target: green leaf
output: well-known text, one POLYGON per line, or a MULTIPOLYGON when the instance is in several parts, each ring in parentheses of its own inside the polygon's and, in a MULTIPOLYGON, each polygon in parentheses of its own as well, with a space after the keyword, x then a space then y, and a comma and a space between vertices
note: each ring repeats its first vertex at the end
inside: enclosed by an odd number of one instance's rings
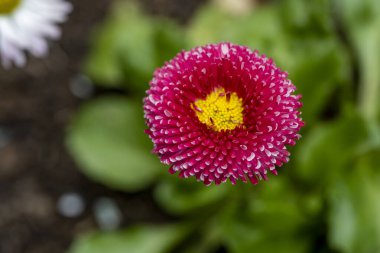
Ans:
POLYGON ((377 67, 380 65, 380 32, 379 28, 380 24, 380 2, 376 0, 335 0, 334 2, 336 7, 340 10, 338 17, 344 28, 344 32, 348 35, 349 43, 354 49, 360 64, 360 72, 359 103, 359 107, 363 116, 369 120, 376 121, 380 105, 378 101, 378 95, 380 92, 380 75, 377 67))
POLYGON ((85 65, 86 73, 98 83, 109 86, 117 86, 130 85, 133 89, 144 90, 148 87, 148 82, 155 66, 154 49, 152 44, 154 29, 150 20, 139 12, 137 7, 130 1, 116 1, 107 20, 102 26, 98 28, 90 53, 85 65))
POLYGON ((298 35, 299 36, 317 35, 318 37, 322 37, 334 32, 334 28, 333 19, 331 13, 331 0, 285 0, 280 2, 282 19, 288 31, 298 35))
POLYGON ((210 5, 200 11, 189 28, 188 34, 190 42, 189 42, 192 47, 211 43, 217 43, 223 41, 227 41, 248 46, 253 49, 258 49, 262 53, 266 53, 269 55, 273 55, 273 51, 279 47, 283 47, 283 34, 280 29, 281 29, 277 9, 273 7, 260 8, 260 9, 247 16, 237 17, 226 12, 215 6, 210 5))
POLYGON ((214 205, 222 200, 225 196, 228 190, 228 185, 223 185, 206 187, 203 183, 199 182, 191 178, 184 180, 171 176, 161 181, 157 186, 155 193, 155 197, 161 206, 171 213, 176 214, 185 214, 210 208, 210 206, 214 205))
POLYGON ((261 235, 257 230, 255 234, 255 232, 251 230, 246 228, 244 224, 240 224, 240 228, 239 226, 235 228, 240 234, 236 234, 241 238, 247 237, 249 235, 253 236, 250 239, 246 238, 247 240, 243 242, 238 238, 235 243, 231 248, 231 253, 239 253, 256 252, 254 251, 265 253, 279 252, 284 253, 306 253, 310 252, 309 247, 309 241, 305 240, 302 238, 297 239, 295 236, 291 236, 285 235, 281 237, 272 237, 269 235, 265 236, 261 235))
POLYGON ((257 191, 248 201, 247 211, 250 219, 258 226, 262 227, 262 231, 268 231, 268 234, 279 234, 284 233, 289 234, 297 231, 306 222, 304 211, 299 200, 301 195, 302 194, 297 194, 295 187, 290 184, 285 178, 279 177, 274 177, 258 187, 257 191), (284 196, 286 196, 286 201, 284 201, 284 196))
MULTIPOLYGON (((297 92, 302 95, 302 100, 303 104, 302 113, 303 118, 307 124, 313 124, 318 117, 323 111, 329 99, 343 82, 346 86, 343 88, 348 88, 349 78, 349 69, 347 56, 340 46, 333 39, 320 40, 311 39, 307 40, 305 39, 294 43, 298 48, 293 50, 293 61, 288 60, 289 72, 289 77, 297 87, 297 92)), ((337 104, 340 101, 333 101, 337 104)), ((330 104, 327 106, 335 106, 330 104)))
POLYGON ((380 178, 380 163, 378 158, 380 154, 379 149, 377 151, 359 158, 354 166, 343 175, 332 187, 330 191, 329 202, 330 206, 329 219, 329 237, 330 243, 334 248, 346 253, 368 253, 380 251, 380 178))
POLYGON ((97 181, 115 188, 133 191, 141 189, 152 183, 156 178, 160 170, 161 166, 155 156, 150 153, 151 143, 148 138, 144 133, 145 126, 143 121, 142 106, 136 102, 120 97, 107 97, 95 100, 83 106, 76 116, 68 132, 67 141, 68 146, 72 154, 85 174, 97 181))
POLYGON ((294 156, 297 160, 296 173, 301 179, 310 184, 310 186, 323 185, 337 178, 350 160, 359 152, 360 148, 364 145, 368 138, 368 129, 363 119, 357 115, 350 115, 342 118, 337 121, 318 126, 312 129, 298 145, 294 156))
POLYGON ((235 192, 233 198, 227 201, 223 208, 223 213, 220 217, 220 222, 223 232, 223 240, 230 251, 239 253, 252 252, 256 251, 261 252, 287 252, 291 253, 302 252, 309 252, 311 234, 302 234, 310 221, 307 213, 303 209, 303 204, 294 188, 285 178, 275 177, 264 183, 258 185, 253 189, 247 185, 235 192))
POLYGON ((148 87, 149 82, 153 75, 154 69, 162 65, 165 61, 169 60, 177 54, 185 45, 185 39, 181 31, 178 26, 169 20, 163 19, 157 17, 153 18, 143 14, 133 1, 123 0, 125 1, 116 1, 115 5, 106 21, 98 30, 85 67, 87 74, 99 84, 109 86, 119 86, 128 88, 131 91, 143 94, 148 87))
POLYGON ((155 27, 153 41, 154 46, 155 50, 156 63, 158 67, 162 65, 166 61, 168 61, 174 57, 184 49, 186 48, 185 37, 183 31, 174 23, 169 20, 163 19, 155 21, 155 27))
POLYGON ((82 237, 76 241, 74 243, 68 253, 124 253, 128 252, 139 253, 163 253, 170 252, 184 237, 187 233, 187 227, 176 225, 167 225, 165 226, 141 226, 128 229, 124 231, 112 232, 97 232, 82 237))

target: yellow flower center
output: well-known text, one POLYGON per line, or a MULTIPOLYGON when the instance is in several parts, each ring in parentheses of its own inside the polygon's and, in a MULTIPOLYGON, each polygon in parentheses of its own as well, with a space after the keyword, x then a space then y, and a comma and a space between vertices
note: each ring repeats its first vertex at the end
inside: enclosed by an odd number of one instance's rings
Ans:
POLYGON ((0 0, 0 15, 5 14, 9 14, 14 11, 15 8, 20 4, 21 0, 0 0))
POLYGON ((223 130, 232 130, 239 126, 243 123, 243 107, 242 100, 235 92, 231 93, 226 93, 223 88, 217 88, 212 92, 203 100, 199 99, 195 101, 192 107, 196 114, 200 122, 205 124, 214 130, 219 132, 223 130))

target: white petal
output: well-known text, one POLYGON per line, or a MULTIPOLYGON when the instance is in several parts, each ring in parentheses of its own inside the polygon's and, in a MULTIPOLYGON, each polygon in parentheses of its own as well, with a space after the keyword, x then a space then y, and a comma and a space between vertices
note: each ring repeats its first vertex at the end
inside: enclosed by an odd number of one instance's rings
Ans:
POLYGON ((20 5, 12 14, 4 16, 0 16, 0 58, 3 66, 9 68, 13 63, 17 66, 23 66, 26 62, 24 51, 28 51, 33 55, 37 57, 42 57, 46 55, 48 51, 48 46, 47 39, 58 39, 61 34, 58 24, 64 22, 67 18, 68 13, 72 10, 72 5, 64 0, 23 0, 20 5))

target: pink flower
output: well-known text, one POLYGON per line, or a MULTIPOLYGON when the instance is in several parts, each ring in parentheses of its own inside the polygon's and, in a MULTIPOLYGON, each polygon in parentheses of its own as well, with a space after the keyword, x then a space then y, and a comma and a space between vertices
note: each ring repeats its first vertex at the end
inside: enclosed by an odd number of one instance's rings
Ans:
POLYGON ((179 176, 185 178, 194 176, 208 185, 212 183, 219 184, 229 179, 234 185, 239 179, 245 182, 249 179, 254 185, 261 179, 267 180, 267 171, 277 175, 275 167, 288 162, 290 154, 285 145, 294 145, 301 136, 297 133, 304 124, 297 110, 302 106, 299 95, 294 95, 295 87, 287 77, 287 74, 276 67, 272 60, 245 47, 228 43, 219 43, 195 48, 190 51, 182 52, 155 72, 144 102, 145 119, 149 128, 147 132, 154 143, 154 153, 158 154, 162 162, 171 166, 169 170, 172 173, 179 172, 179 176))

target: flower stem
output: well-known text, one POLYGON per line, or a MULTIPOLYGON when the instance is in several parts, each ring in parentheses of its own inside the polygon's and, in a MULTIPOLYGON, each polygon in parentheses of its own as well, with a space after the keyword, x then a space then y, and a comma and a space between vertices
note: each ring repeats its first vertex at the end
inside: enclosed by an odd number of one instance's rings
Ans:
POLYGON ((380 69, 379 71, 380 63, 380 33, 377 32, 377 28, 375 29, 371 28, 363 32, 358 38, 357 42, 360 58, 362 70, 362 74, 360 82, 359 95, 359 110, 363 116, 368 121, 372 145, 376 147, 380 146, 380 135, 378 123, 379 111, 380 105, 379 101, 380 97, 380 69))
POLYGON ((362 37, 360 44, 359 42, 360 47, 358 50, 360 51, 361 57, 362 73, 360 90, 359 91, 359 109, 363 116, 369 121, 374 122, 377 120, 379 107, 380 83, 380 69, 379 71, 380 63, 380 42, 379 38, 378 33, 372 30, 372 33, 368 32, 366 37, 362 37))

